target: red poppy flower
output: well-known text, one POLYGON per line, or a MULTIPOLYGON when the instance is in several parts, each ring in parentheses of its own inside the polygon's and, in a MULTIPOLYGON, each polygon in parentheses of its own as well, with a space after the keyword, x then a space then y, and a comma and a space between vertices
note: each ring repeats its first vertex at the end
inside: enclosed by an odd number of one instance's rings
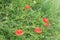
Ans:
POLYGON ((28 5, 24 7, 26 8, 24 9, 30 9, 30 6, 28 5))
POLYGON ((48 28, 49 27, 49 23, 47 23, 44 25, 48 28))
POLYGON ((39 34, 43 33, 42 32, 41 28, 37 27, 34 29, 34 33, 35 32, 39 34))
POLYGON ((46 18, 42 18, 42 20, 46 23, 48 23, 48 19, 46 18))
POLYGON ((20 30, 16 30, 15 34, 18 36, 20 36, 24 33, 23 32, 20 28, 20 30))

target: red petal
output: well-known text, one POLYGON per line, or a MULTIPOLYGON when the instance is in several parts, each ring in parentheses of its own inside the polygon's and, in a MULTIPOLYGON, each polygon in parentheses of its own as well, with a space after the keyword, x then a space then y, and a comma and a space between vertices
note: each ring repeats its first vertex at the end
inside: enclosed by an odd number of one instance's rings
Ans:
POLYGON ((30 9, 30 6, 28 5, 24 7, 26 8, 24 9, 30 9))
POLYGON ((23 33, 23 31, 21 30, 16 30, 16 33, 14 33, 18 36, 22 35, 23 33))
POLYGON ((46 23, 48 23, 48 19, 44 18, 41 19, 46 23))
POLYGON ((42 32, 41 28, 37 27, 36 27, 34 31, 35 32, 41 34, 39 33, 43 33, 42 32))
POLYGON ((48 29, 49 25, 49 24, 47 23, 45 24, 48 29))

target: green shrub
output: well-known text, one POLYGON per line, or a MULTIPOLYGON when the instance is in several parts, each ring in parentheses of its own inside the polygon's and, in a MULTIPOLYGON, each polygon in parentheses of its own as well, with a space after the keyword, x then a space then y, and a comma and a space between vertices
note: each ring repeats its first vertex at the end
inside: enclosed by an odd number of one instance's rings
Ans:
POLYGON ((0 0, 0 40, 60 40, 59 36, 60 38, 60 31, 59 33, 60 29, 59 25, 60 23, 60 1, 59 3, 60 0, 5 0, 0 0), (47 28, 43 25, 45 24, 42 20, 43 17, 47 18, 49 21, 49 26, 50 24, 49 28, 47 28), (39 26, 37 27, 42 28, 42 34, 40 34, 40 35, 36 33, 33 31, 36 26, 39 26), (20 29, 21 29, 22 29, 24 33, 24 34, 20 36, 16 36, 15 31, 20 29), (28 5, 30 6, 30 9, 29 10, 25 9, 25 6, 28 5), (35 3, 34 1, 35 1, 37 2, 35 3))

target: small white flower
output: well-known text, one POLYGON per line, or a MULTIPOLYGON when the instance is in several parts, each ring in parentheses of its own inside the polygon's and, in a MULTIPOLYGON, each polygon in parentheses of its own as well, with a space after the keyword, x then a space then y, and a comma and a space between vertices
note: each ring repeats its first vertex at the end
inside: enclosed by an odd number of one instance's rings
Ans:
POLYGON ((33 1, 34 4, 36 4, 36 1, 33 1))

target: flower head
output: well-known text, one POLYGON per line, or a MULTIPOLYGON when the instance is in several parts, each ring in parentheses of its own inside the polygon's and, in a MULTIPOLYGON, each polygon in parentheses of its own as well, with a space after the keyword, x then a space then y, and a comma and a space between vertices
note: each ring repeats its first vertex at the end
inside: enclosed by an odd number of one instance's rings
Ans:
POLYGON ((42 32, 42 29, 38 27, 37 26, 34 30, 34 32, 38 33, 39 34, 43 33, 42 32))
POLYGON ((49 27, 49 23, 47 23, 45 25, 47 29, 49 27))
POLYGON ((42 20, 46 23, 48 23, 48 19, 46 18, 42 18, 42 20))
POLYGON ((18 36, 20 36, 24 33, 23 32, 20 28, 20 30, 16 30, 15 34, 18 36))
POLYGON ((30 9, 30 7, 31 6, 27 5, 26 4, 25 9, 30 9))

